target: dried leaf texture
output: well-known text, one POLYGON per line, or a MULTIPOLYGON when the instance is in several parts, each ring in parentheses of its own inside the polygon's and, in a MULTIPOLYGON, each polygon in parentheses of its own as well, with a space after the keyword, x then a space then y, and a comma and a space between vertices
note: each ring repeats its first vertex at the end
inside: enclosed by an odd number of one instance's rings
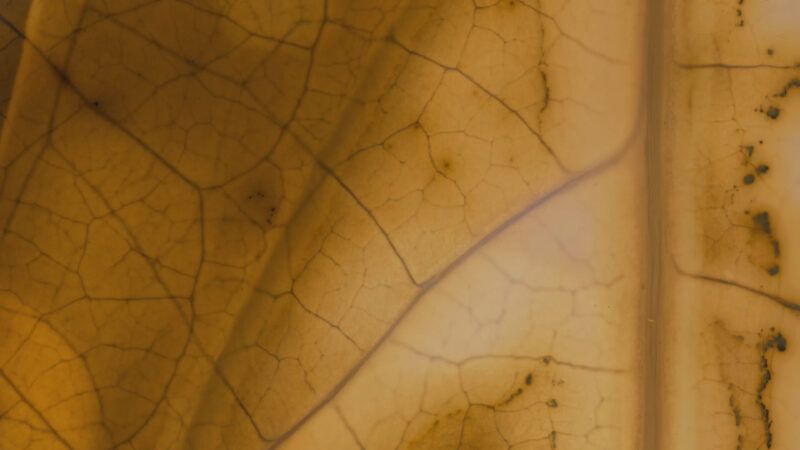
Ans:
POLYGON ((798 438, 791 422, 800 393, 792 387, 798 288, 791 230, 794 199, 793 122, 798 51, 790 44, 800 12, 787 0, 733 2, 540 0, 0 0, 0 449, 490 449, 791 448, 798 438))
POLYGON ((665 89, 671 93, 665 100, 664 162, 667 174, 664 184, 668 250, 664 257, 665 268, 663 370, 663 448, 790 449, 797 447, 800 432, 796 427, 800 394, 796 381, 800 363, 797 350, 800 303, 798 268, 798 241, 792 227, 798 220, 797 100, 799 8, 795 3, 784 1, 747 1, 739 2, 676 2, 669 8, 671 27, 675 32, 667 41, 669 66, 665 89))

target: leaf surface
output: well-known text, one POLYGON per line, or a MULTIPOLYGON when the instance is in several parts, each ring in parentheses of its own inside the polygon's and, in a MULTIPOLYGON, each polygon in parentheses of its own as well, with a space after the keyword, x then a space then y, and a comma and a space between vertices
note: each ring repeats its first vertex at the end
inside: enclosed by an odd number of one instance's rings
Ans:
POLYGON ((790 154, 797 51, 789 44, 798 12, 788 0, 739 3, 512 0, 131 0, 31 1, 0 1, 0 183, 0 448, 77 449, 350 449, 790 448, 798 436, 791 426, 798 392, 791 386, 798 298, 791 233, 794 162, 790 154))

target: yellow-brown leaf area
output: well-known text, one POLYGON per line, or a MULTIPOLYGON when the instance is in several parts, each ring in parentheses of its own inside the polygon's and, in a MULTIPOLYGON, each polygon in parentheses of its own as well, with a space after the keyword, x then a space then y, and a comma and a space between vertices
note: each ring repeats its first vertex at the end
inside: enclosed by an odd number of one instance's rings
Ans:
POLYGON ((44 449, 475 448, 553 449, 635 448, 639 439, 641 323, 645 252, 643 74, 644 5, 626 1, 470 0, 33 0, 0 4, 0 449, 44 449))

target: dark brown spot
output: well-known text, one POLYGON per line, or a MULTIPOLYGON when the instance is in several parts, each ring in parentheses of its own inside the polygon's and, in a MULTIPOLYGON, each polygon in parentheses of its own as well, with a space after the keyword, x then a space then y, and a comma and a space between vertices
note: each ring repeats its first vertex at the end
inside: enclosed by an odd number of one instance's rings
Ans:
POLYGON ((767 212, 762 212, 753 216, 753 221, 756 227, 762 231, 767 234, 771 234, 772 232, 769 216, 767 212))
POLYGON ((780 114, 780 109, 774 106, 770 106, 767 111, 766 114, 768 117, 774 120, 777 119, 780 114))

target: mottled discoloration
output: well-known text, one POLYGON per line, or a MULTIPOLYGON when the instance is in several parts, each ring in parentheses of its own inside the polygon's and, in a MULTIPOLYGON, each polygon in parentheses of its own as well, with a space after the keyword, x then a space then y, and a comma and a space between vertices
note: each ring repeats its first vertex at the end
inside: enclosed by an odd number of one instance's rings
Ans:
POLYGON ((773 328, 767 334, 762 337, 762 342, 760 350, 760 357, 759 366, 761 373, 761 377, 757 391, 756 400, 764 426, 765 444, 767 448, 771 448, 773 440, 772 424, 773 422, 770 416, 770 412, 765 399, 765 392, 773 377, 773 375, 768 358, 768 354, 773 348, 780 352, 785 352, 787 344, 785 337, 773 328))
POLYGON ((735 436, 731 441, 737 450, 756 450, 760 448, 771 448, 774 439, 772 427, 773 419, 769 406, 771 401, 770 386, 775 375, 771 367, 772 351, 783 353, 788 347, 787 341, 783 334, 773 328, 756 333, 739 333, 731 331, 722 320, 712 323, 711 329, 717 354, 715 360, 720 378, 727 388, 727 406, 731 415, 735 436))

